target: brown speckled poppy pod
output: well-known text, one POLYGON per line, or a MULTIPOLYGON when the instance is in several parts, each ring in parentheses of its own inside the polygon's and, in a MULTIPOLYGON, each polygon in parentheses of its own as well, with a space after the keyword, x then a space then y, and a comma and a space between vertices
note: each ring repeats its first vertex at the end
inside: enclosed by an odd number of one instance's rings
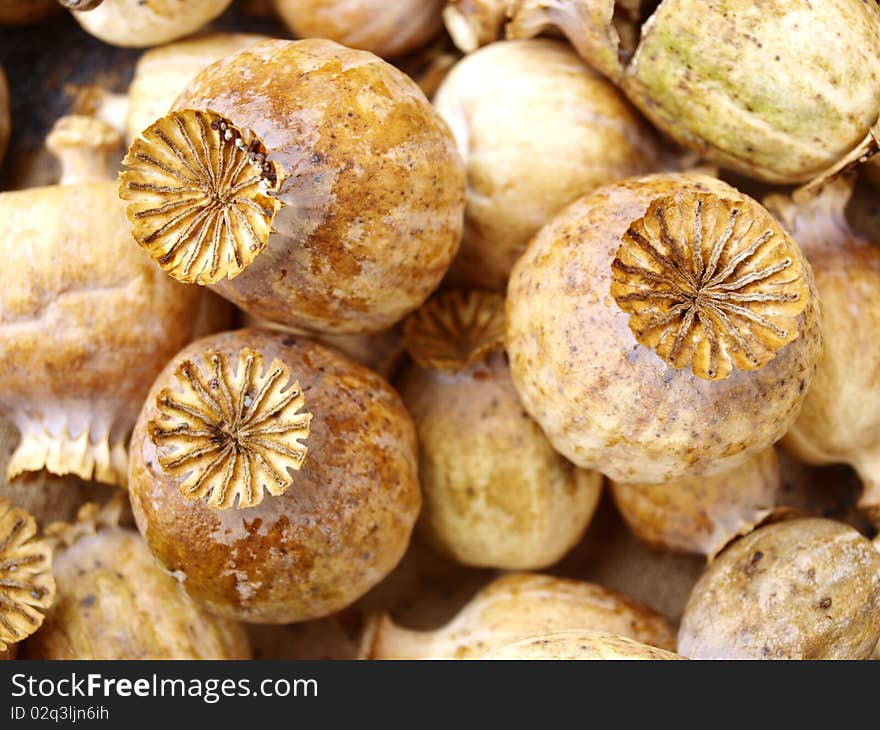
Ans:
POLYGON ((184 282, 207 284, 250 314, 269 321, 316 332, 358 333, 383 331, 421 304, 439 283, 458 248, 463 226, 465 173, 452 133, 413 81, 378 57, 324 40, 284 41, 268 40, 205 68, 177 99, 173 111, 150 126, 130 145, 119 187, 135 239, 167 273, 184 282))
POLYGON ((398 396, 382 378, 333 349, 283 333, 250 329, 216 335, 196 342, 175 357, 159 377, 145 403, 132 440, 130 495, 136 522, 154 554, 200 605, 220 615, 258 623, 286 623, 325 616, 351 604, 392 570, 405 551, 420 507, 415 429, 398 396))

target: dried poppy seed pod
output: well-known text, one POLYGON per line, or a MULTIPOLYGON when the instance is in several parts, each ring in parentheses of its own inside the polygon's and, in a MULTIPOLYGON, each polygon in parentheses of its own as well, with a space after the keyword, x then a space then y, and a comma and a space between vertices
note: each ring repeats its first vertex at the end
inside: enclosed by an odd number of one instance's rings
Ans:
POLYGON ((632 531, 641 539, 655 547, 705 555, 711 559, 736 537, 748 533, 774 513, 777 506, 781 480, 779 465, 775 450, 771 447, 735 466, 719 473, 679 479, 659 484, 628 484, 611 482, 610 489, 618 509, 632 531))
POLYGON ((873 333, 880 332, 880 249, 853 232, 843 214, 852 190, 852 180, 838 179, 814 196, 797 196, 793 201, 778 194, 767 199, 766 205, 781 220, 804 251, 812 267, 822 303, 824 330, 823 353, 800 415, 785 437, 784 446, 810 464, 848 463, 856 469, 865 487, 859 504, 873 520, 880 522, 880 390, 877 379, 877 364, 880 359, 880 343, 873 333))
POLYGON ((128 92, 129 103, 125 121, 126 137, 130 143, 147 127, 170 110, 177 97, 198 74, 209 65, 268 38, 258 34, 206 34, 147 50, 138 60, 128 92))
POLYGON ((880 638, 880 556, 868 540, 851 527, 825 519, 800 519, 764 526, 734 543, 713 562, 695 586, 682 619, 678 637, 680 653, 690 658, 709 659, 867 659, 880 638))
POLYGON ((221 14, 233 0, 103 0, 101 4, 91 8, 71 9, 71 14, 85 31, 108 44, 125 47, 146 47, 168 42, 193 33, 221 14))
POLYGON ((502 28, 507 18, 506 11, 509 0, 450 0, 443 11, 444 24, 456 47, 466 54, 471 53, 480 47, 493 42, 501 37, 502 28))
POLYGON ((444 0, 354 0, 273 0, 278 14, 294 35, 301 38, 327 38, 349 47, 369 51, 381 57, 392 58, 416 49, 428 42, 442 28, 441 15, 444 0))
POLYGON ((578 469, 555 452, 538 425, 524 412, 510 378, 509 368, 502 350, 504 298, 498 294, 450 292, 430 301, 405 322, 405 344, 414 363, 402 375, 397 386, 419 432, 420 476, 424 504, 420 525, 425 535, 440 551, 467 565, 512 569, 539 569, 555 563, 582 538, 597 505, 602 485, 601 474, 578 469))
POLYGON ((9 91, 7 82, 2 67, 0 67, 0 165, 2 163, 7 147, 11 131, 11 124, 9 108, 9 91))
POLYGON ((600 185, 629 176, 651 172, 658 168, 660 154, 654 133, 613 85, 591 70, 566 44, 550 40, 498 42, 467 56, 452 69, 436 94, 435 105, 454 133, 468 173, 464 234, 460 251, 450 271, 450 279, 463 286, 503 290, 512 267, 538 229, 572 201, 600 185))
POLYGON ((600 630, 627 637, 658 647, 671 649, 676 643, 667 622, 658 614, 598 585, 537 574, 520 573, 498 578, 478 593, 448 625, 434 631, 413 631, 396 626, 387 615, 378 616, 364 638, 364 655, 371 659, 476 659, 494 649, 534 635, 572 629, 600 630))
POLYGON ((56 587, 52 572, 52 549, 49 543, 42 539, 36 539, 37 525, 32 516, 20 508, 14 507, 5 499, 0 498, 0 653, 33 634, 42 625, 45 613, 52 604, 55 597, 56 587))
POLYGON ((5 263, 0 272, 0 362, 0 409, 14 421, 23 437, 8 466, 9 480, 22 472, 46 470, 56 474, 72 474, 111 484, 125 484, 127 469, 126 442, 150 383, 167 360, 193 336, 203 299, 199 291, 184 287, 158 272, 145 254, 133 245, 114 182, 90 180, 102 166, 110 133, 104 135, 99 121, 83 118, 60 119, 50 136, 50 147, 59 154, 65 184, 0 193, 0 255, 5 263))
POLYGON ((183 281, 207 284, 255 317, 309 330, 352 334, 385 330, 420 304, 438 284, 457 249, 461 235, 465 175, 451 133, 412 81, 377 57, 323 40, 266 41, 204 69, 177 100, 174 112, 156 122, 134 142, 124 162, 130 169, 120 175, 120 195, 126 202, 134 237, 169 274, 183 281))
POLYGON ((653 175, 606 186, 572 204, 539 232, 513 270, 508 291, 506 340, 513 380, 527 411, 537 420, 556 449, 580 467, 599 470, 617 482, 655 483, 727 469, 770 446, 783 435, 796 417, 818 360, 821 344, 818 300, 809 266, 797 245, 762 206, 724 183, 700 174, 653 175))
POLYGON ((858 0, 826 0, 820 3, 782 0, 768 4, 727 0, 663 0, 659 2, 627 3, 625 13, 616 12, 622 3, 609 0, 512 0, 507 35, 511 38, 528 38, 548 29, 560 29, 589 63, 613 80, 654 124, 680 143, 724 166, 768 182, 796 183, 819 176, 845 159, 855 161, 874 146, 872 130, 880 113, 880 11, 875 3, 858 0))
POLYGON ((195 601, 216 614, 257 623, 285 623, 321 617, 347 607, 393 569, 405 551, 420 506, 415 429, 398 396, 383 379, 334 350, 293 336, 264 330, 244 330, 211 336, 190 345, 169 362, 148 396, 133 436, 129 490, 137 524, 160 563, 176 575, 195 601))
POLYGON ((96 504, 84 505, 74 523, 56 523, 47 529, 56 546, 52 567, 57 580, 57 597, 40 631, 25 644, 25 653, 29 659, 249 659, 250 649, 243 627, 203 611, 191 601, 174 578, 157 565, 140 535, 136 531, 118 526, 122 504, 118 498, 101 508, 96 504))
POLYGON ((488 652, 480 658, 486 660, 684 660, 680 655, 639 642, 623 636, 619 636, 600 631, 578 630, 571 630, 543 634, 511 643, 488 652))
POLYGON ((39 22, 60 11, 57 0, 0 0, 0 26, 21 26, 39 22))

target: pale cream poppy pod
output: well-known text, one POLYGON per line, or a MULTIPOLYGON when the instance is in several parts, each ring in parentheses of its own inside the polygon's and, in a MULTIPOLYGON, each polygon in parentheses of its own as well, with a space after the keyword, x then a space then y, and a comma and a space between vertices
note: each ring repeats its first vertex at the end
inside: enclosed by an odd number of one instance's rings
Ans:
POLYGON ((880 113, 880 10, 876 3, 853 0, 746 2, 742 0, 663 0, 659 3, 624 3, 617 0, 512 0, 508 9, 512 19, 506 28, 508 38, 528 38, 548 30, 561 31, 590 64, 609 77, 656 126, 680 143, 718 163, 752 177, 776 183, 804 182, 836 168, 843 160, 854 161, 875 147, 874 136, 880 113))
POLYGON ((26 643, 25 654, 29 659, 56 660, 110 659, 115 660, 153 659, 249 659, 250 649, 243 627, 231 621, 212 615, 196 606, 185 593, 175 578, 161 569, 136 530, 119 526, 123 504, 118 496, 102 507, 93 503, 84 505, 72 523, 55 523, 47 528, 48 539, 54 546, 53 570, 57 586, 57 596, 40 631, 26 643))
POLYGON ((131 142, 147 127, 170 110, 177 97, 204 68, 238 51, 269 38, 262 35, 238 33, 216 33, 196 36, 147 50, 138 60, 128 92, 129 103, 125 120, 126 139, 131 142))
POLYGON ((821 358, 800 415, 786 435, 783 445, 801 459, 812 464, 848 463, 855 468, 864 486, 858 506, 880 525, 880 372, 880 341, 872 334, 880 332, 880 247, 856 235, 846 221, 845 210, 854 181, 840 178, 814 196, 800 195, 793 199, 774 194, 765 203, 780 219, 804 251, 811 264, 822 303, 824 330, 824 344, 821 358))
POLYGON ((539 232, 513 270, 508 290, 506 343, 514 383, 527 411, 541 426, 556 449, 580 467, 598 470, 620 483, 654 483, 728 469, 774 444, 795 420, 818 361, 821 346, 819 305, 809 265, 798 247, 763 207, 726 184, 700 174, 670 174, 631 179, 602 187, 569 206, 539 232))
POLYGON ((684 657, 667 650, 657 648, 628 638, 599 631, 577 630, 569 630, 538 635, 509 644, 490 651, 482 656, 483 660, 633 660, 683 660, 684 657))
POLYGON ((387 615, 378 616, 364 634, 363 657, 374 659, 471 659, 480 657, 496 648, 539 634, 572 629, 598 630, 631 638, 659 648, 672 649, 675 645, 673 633, 667 622, 657 613, 598 585, 538 574, 518 573, 498 578, 483 589, 445 626, 433 631, 413 631, 395 625, 387 615))
POLYGON ((444 0, 337 0, 329 3, 325 0, 273 0, 278 14, 295 36, 302 38, 327 38, 349 47, 369 51, 381 57, 392 58, 416 49, 428 42, 441 28, 441 12, 444 0))
POLYGON ((201 292, 181 286, 156 270, 147 256, 133 244, 125 216, 107 169, 109 152, 119 145, 119 134, 95 119, 71 117, 59 120, 46 142, 62 165, 61 184, 0 194, 0 250, 5 265, 0 270, 0 358, 5 365, 0 376, 0 408, 15 424, 23 437, 9 464, 7 475, 10 479, 23 472, 45 470, 113 484, 125 484, 127 469, 126 442, 148 387, 167 359, 192 337, 202 301, 201 292))
POLYGON ((538 425, 525 413, 513 386, 503 349, 504 297, 493 293, 451 291, 431 300, 404 323, 404 342, 414 363, 404 370, 397 382, 402 398, 413 417, 420 440, 420 478, 424 503, 420 524, 423 534, 443 553, 466 565, 517 570, 543 568, 556 562, 581 539, 596 509, 602 486, 601 474, 579 469, 555 452, 538 425))
POLYGON ((73 16, 86 32, 111 45, 127 47, 146 47, 168 42, 193 33, 221 14, 233 0, 104 0, 100 4, 88 3, 91 7, 81 10, 70 10, 73 16))
POLYGON ((496 42, 465 57, 452 68, 437 92, 434 103, 453 131, 467 170, 467 202, 462 246, 448 276, 458 286, 503 290, 511 269, 534 234, 566 205, 604 183, 661 169, 661 154, 655 134, 614 85, 587 66, 567 44, 547 39, 496 42))
POLYGON ((782 482, 778 459, 772 447, 725 471, 654 484, 628 484, 611 482, 609 487, 617 508, 632 531, 641 539, 655 547, 705 555, 711 559, 736 537, 748 533, 776 512, 782 482))

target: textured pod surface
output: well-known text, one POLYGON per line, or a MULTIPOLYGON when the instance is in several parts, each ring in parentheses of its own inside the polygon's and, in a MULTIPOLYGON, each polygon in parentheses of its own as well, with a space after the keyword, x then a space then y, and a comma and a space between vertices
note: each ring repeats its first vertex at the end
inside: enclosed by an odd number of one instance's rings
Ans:
POLYGON ((639 538, 657 547, 714 556, 736 537, 749 532, 771 514, 776 506, 781 483, 779 464, 774 449, 770 448, 734 467, 719 473, 655 484, 633 484, 613 483, 609 486, 617 507, 629 526, 639 538))
MULTIPOLYGON (((690 475, 721 471, 769 447, 784 434, 797 415, 820 352, 819 308, 809 268, 796 244, 785 236, 787 255, 806 279, 808 295, 805 308, 796 321, 799 336, 781 348, 765 366, 751 372, 733 369, 727 378, 711 380, 698 376, 692 368, 674 369, 654 350, 639 343, 632 329, 632 316, 621 308, 612 293, 613 265, 623 238, 632 223, 644 217, 653 200, 669 196, 710 195, 714 201, 736 200, 743 217, 754 217, 755 228, 785 235, 762 207, 724 183, 702 175, 657 175, 608 185, 570 205, 539 232, 513 270, 508 292, 507 343, 513 381, 528 413, 541 425, 554 447, 578 466, 600 470, 615 481, 657 483, 690 475)), ((719 339, 719 324, 703 329, 703 337, 686 315, 697 298, 658 321, 673 339, 684 329, 690 352, 712 352, 719 339)), ((736 319, 749 340, 763 336, 750 326, 751 309, 736 319)), ((747 264, 750 246, 742 246, 735 255, 747 264)), ((645 298, 646 307, 663 292, 645 298)))
POLYGON ((511 643, 488 652, 480 658, 486 660, 680 660, 685 658, 677 654, 641 643, 625 637, 597 631, 561 631, 536 636, 511 643))
MULTIPOLYGON (((256 237, 266 246, 250 264, 235 261, 233 269, 220 265, 218 277, 210 274, 213 259, 205 255, 189 274, 202 283, 229 275, 236 277, 213 285, 217 291, 256 317, 310 330, 345 333, 382 331, 418 306, 438 284, 459 246, 464 202, 464 172, 451 132, 412 80, 370 53, 351 50, 325 40, 296 41, 266 41, 210 66, 196 77, 174 104, 177 111, 209 109, 232 123, 224 133, 228 152, 219 152, 198 134, 174 151, 157 136, 139 142, 149 156, 154 148, 167 162, 184 157, 170 168, 179 181, 171 184, 163 167, 143 160, 121 177, 120 193, 128 202, 135 238, 149 249, 158 235, 167 238, 160 251, 153 251, 160 265, 174 269, 194 250, 209 247, 214 238, 205 231, 204 206, 185 203, 192 188, 198 200, 217 200, 212 208, 233 234, 232 251, 250 251, 256 237), (238 191, 219 170, 239 171, 239 166, 225 167, 226 154, 235 155, 240 139, 259 141, 258 158, 278 214, 253 191, 242 205, 275 231, 268 238, 232 217, 238 191), (134 215, 145 216, 141 203, 151 200, 148 226, 134 215), (196 157, 218 161, 203 168, 193 161, 196 157)), ((249 164, 247 155, 239 157, 244 170, 249 164)))
POLYGON ((147 50, 138 60, 128 92, 129 104, 125 121, 126 133, 129 141, 135 139, 140 132, 169 111, 176 98, 199 72, 214 62, 268 38, 262 35, 238 33, 214 33, 178 41, 147 50))
POLYGON ((77 22, 90 34, 109 44, 127 47, 145 47, 168 42, 194 32, 218 16, 228 7, 232 0, 104 0, 101 5, 91 10, 72 13, 77 22))
POLYGON ((198 608, 175 580, 157 565, 140 535, 136 531, 114 527, 103 527, 91 534, 82 535, 72 546, 59 548, 53 566, 58 586, 58 597, 41 630, 25 647, 29 659, 248 659, 251 655, 243 627, 198 608))
POLYGON ((592 70, 569 48, 555 40, 497 42, 464 58, 451 71, 436 94, 435 105, 453 130, 467 169, 468 181, 464 234, 461 248, 450 276, 464 286, 503 289, 513 265, 537 230, 573 200, 601 185, 620 178, 653 171, 659 164, 659 150, 654 134, 615 87, 592 70))
POLYGON ((68 473, 111 483, 124 483, 126 475, 125 443, 147 390, 163 364, 192 337, 202 293, 179 284, 160 272, 133 243, 113 182, 98 182, 13 191, 0 195, 0 255, 5 263, 0 272, 0 359, 4 364, 0 378, 0 408, 16 423, 23 439, 9 466, 9 476, 45 468, 54 473, 68 473))
POLYGON ((420 473, 424 503, 421 526, 431 542, 447 554, 468 565, 514 569, 539 569, 555 563, 580 540, 595 510, 603 480, 599 473, 579 469, 555 452, 537 424, 523 410, 512 384, 505 357, 499 353, 455 373, 411 367, 399 380, 400 393, 415 422, 420 442, 420 473))
POLYGON ((34 633, 44 621, 44 614, 52 604, 56 593, 56 583, 52 573, 52 547, 45 540, 37 539, 37 526, 33 517, 25 511, 10 504, 7 500, 0 498, 0 651, 5 650, 34 633))
POLYGON ((802 519, 765 526, 734 543, 715 560, 694 587, 682 619, 679 635, 679 651, 686 657, 708 659, 867 659, 880 638, 880 555, 866 538, 850 527, 830 520, 802 519))
POLYGON ((856 469, 865 487, 860 504, 874 521, 880 521, 880 368, 880 342, 876 336, 880 329, 880 248, 853 233, 844 216, 844 208, 849 197, 851 182, 841 181, 834 183, 813 200, 798 203, 776 196, 768 201, 768 206, 779 214, 803 249, 811 264, 822 303, 824 340, 823 353, 799 417, 786 436, 784 444, 800 458, 812 464, 848 463, 856 469))
POLYGON ((619 3, 612 0, 514 0, 509 7, 514 20, 508 27, 508 37, 527 38, 549 29, 561 29, 586 60, 612 78, 656 125, 680 143, 729 168, 769 182, 799 182, 811 179, 834 165, 865 141, 880 112, 880 11, 875 3, 858 0, 776 0, 758 3, 747 0, 665 0, 644 7, 653 14, 641 19, 641 6, 636 13, 617 13, 619 3))
POLYGON ((411 631, 395 626, 387 616, 379 616, 365 640, 368 658, 381 659, 461 659, 478 658, 493 649, 534 635, 573 629, 597 630, 627 637, 655 646, 671 649, 675 644, 672 632, 665 620, 654 612, 598 585, 542 575, 521 573, 508 575, 495 580, 478 593, 448 625, 431 632, 411 631))
MULTIPOLYGON (((405 551, 420 505, 415 430, 398 396, 380 377, 334 350, 281 332, 243 330, 217 335, 192 344, 170 361, 148 396, 131 442, 130 496, 137 524, 154 554, 200 605, 218 614, 252 622, 283 623, 325 616, 349 605, 393 569, 405 551), (264 363, 281 362, 300 385, 312 416, 307 444, 308 453, 284 494, 265 497, 257 507, 219 510, 180 492, 189 478, 210 473, 206 464, 175 476, 162 466, 163 453, 149 434, 150 424, 161 421, 157 397, 164 388, 174 388, 179 363, 203 357, 206 352, 217 353, 231 363, 237 363, 243 348, 260 353, 264 363)), ((257 490, 263 478, 254 471, 236 471, 228 488, 257 490)), ((253 455, 244 454, 248 463, 256 463, 253 455)))
POLYGON ((398 0, 391 2, 384 0, 338 0, 329 4, 324 0, 274 0, 275 7, 280 17, 298 38, 327 38, 349 47, 369 51, 381 57, 394 57, 416 49, 423 45, 441 29, 441 16, 444 0, 398 0))

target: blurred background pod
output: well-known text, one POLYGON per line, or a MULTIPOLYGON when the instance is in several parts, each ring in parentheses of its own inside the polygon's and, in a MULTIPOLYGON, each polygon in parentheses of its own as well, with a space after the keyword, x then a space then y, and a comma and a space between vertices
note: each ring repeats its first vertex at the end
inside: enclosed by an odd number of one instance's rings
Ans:
POLYGON ((555 452, 538 425, 525 413, 514 388, 503 349, 504 297, 481 291, 451 291, 432 299, 405 322, 404 341, 412 362, 396 380, 404 402, 413 417, 420 440, 420 479, 423 493, 422 532, 441 552, 467 565, 511 569, 541 569, 556 562, 581 539, 596 508, 603 483, 601 474, 579 469, 555 452))
POLYGON ((274 0, 275 9, 292 33, 298 38, 327 38, 349 47, 368 51, 385 58, 394 58, 423 46, 440 31, 442 25, 441 16, 444 0, 332 0, 274 0))

